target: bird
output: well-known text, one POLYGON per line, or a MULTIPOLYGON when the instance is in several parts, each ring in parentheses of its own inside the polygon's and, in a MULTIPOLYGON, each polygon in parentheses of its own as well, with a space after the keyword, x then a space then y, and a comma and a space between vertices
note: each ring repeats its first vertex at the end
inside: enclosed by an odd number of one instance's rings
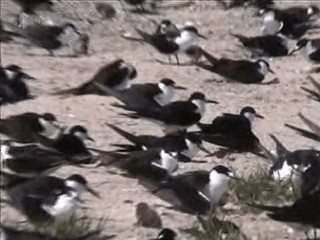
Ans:
POLYGON ((49 52, 50 56, 54 56, 54 51, 66 47, 70 47, 78 41, 80 40, 81 34, 78 30, 74 24, 67 22, 61 25, 47 25, 39 24, 29 25, 23 28, 16 26, 12 23, 6 22, 6 23, 15 33, 20 35, 20 37, 26 40, 31 44, 38 47, 46 50, 49 52))
POLYGON ((228 189, 228 185, 231 178, 235 178, 232 173, 230 169, 222 165, 218 165, 213 167, 211 171, 193 171, 173 176, 169 176, 166 180, 161 183, 158 188, 152 192, 157 195, 161 194, 161 190, 167 189, 172 190, 174 194, 178 199, 181 205, 182 206, 175 206, 180 209, 189 213, 204 214, 211 212, 215 209, 222 197, 228 189))
POLYGON ((62 154, 58 152, 48 149, 39 147, 39 145, 35 144, 27 144, 19 145, 10 141, 4 141, 1 146, 1 159, 2 167, 1 171, 21 178, 33 178, 50 174, 62 166, 68 163, 68 159, 62 154))
POLYGON ((150 135, 135 135, 128 132, 112 124, 108 124, 109 127, 120 135, 127 139, 132 144, 113 144, 113 146, 119 147, 118 152, 129 152, 142 150, 147 149, 163 149, 166 151, 179 152, 182 156, 178 159, 187 162, 191 161, 197 154, 201 150, 209 154, 211 153, 208 150, 204 148, 202 142, 200 138, 197 134, 189 133, 184 133, 173 135, 166 135, 162 137, 158 137, 150 135), (183 155, 186 158, 182 158, 183 155))
POLYGON ((152 240, 175 240, 177 236, 177 233, 176 232, 169 228, 165 228, 163 229, 158 233, 157 238, 153 239, 149 239, 152 240))
MULTIPOLYGON (((264 79, 267 73, 270 72, 274 74, 273 70, 271 70, 268 62, 262 59, 256 61, 242 60, 235 60, 226 58, 222 58, 218 59, 213 56, 203 49, 201 49, 202 55, 211 63, 209 64, 201 62, 197 63, 196 62, 196 66, 215 73, 222 76, 228 80, 245 84, 256 84, 261 83, 264 79)), ((268 82, 268 84, 275 82, 275 80, 268 82)))
POLYGON ((94 236, 99 235, 99 231, 91 231, 81 236, 73 238, 56 238, 39 232, 27 230, 16 229, 12 227, 0 224, 0 235, 1 239, 8 240, 59 240, 85 240, 90 239, 94 236))
POLYGON ((320 127, 317 125, 312 121, 306 117, 301 113, 299 113, 299 116, 302 120, 309 128, 311 131, 306 130, 286 123, 285 126, 293 130, 294 130, 301 135, 308 138, 316 141, 320 141, 320 127))
POLYGON ((96 83, 97 88, 99 88, 107 94, 113 96, 122 102, 125 106, 117 104, 111 104, 114 106, 121 108, 129 109, 133 111, 142 111, 149 108, 154 107, 160 107, 166 105, 170 103, 174 97, 176 90, 186 90, 186 88, 179 86, 171 79, 167 78, 163 78, 157 83, 132 84, 130 88, 121 91, 119 90, 114 90, 103 85, 96 83))
POLYGON ((77 95, 95 94, 98 95, 106 95, 106 93, 96 86, 94 83, 98 83, 104 86, 121 91, 131 87, 132 83, 130 82, 137 77, 137 69, 130 63, 121 59, 117 59, 113 61, 100 68, 90 80, 83 84, 78 87, 70 89, 60 91, 53 94, 56 95, 66 94, 77 95))
POLYGON ((139 202, 136 206, 136 211, 137 225, 140 226, 148 228, 161 228, 162 226, 162 222, 161 218, 158 213, 147 204, 148 203, 143 202, 139 202))
POLYGON ((304 149, 300 150, 290 151, 272 134, 270 136, 276 144, 276 150, 277 154, 272 161, 273 165, 270 169, 270 173, 273 177, 275 179, 279 181, 291 181, 295 186, 293 187, 298 187, 301 194, 302 195, 309 193, 314 186, 313 179, 309 177, 309 180, 304 182, 305 183, 300 184, 302 178, 310 176, 310 172, 312 173, 315 169, 319 169, 320 161, 320 151, 312 149, 304 149), (304 172, 309 171, 306 173, 304 172))
POLYGON ((188 24, 180 31, 180 35, 175 38, 167 37, 168 32, 162 33, 163 32, 158 33, 150 34, 139 29, 135 28, 136 32, 139 34, 142 39, 142 41, 152 46, 156 49, 162 54, 170 56, 173 55, 175 56, 178 66, 180 63, 178 56, 179 53, 184 52, 190 47, 194 45, 198 38, 198 37, 206 39, 207 38, 199 33, 197 28, 189 24, 188 24))
POLYGON ((140 179, 145 180, 151 183, 158 182, 165 180, 169 175, 175 172, 178 168, 178 164, 179 154, 176 152, 168 152, 162 149, 158 150, 152 149, 144 151, 137 151, 126 154, 114 152, 104 152, 104 155, 110 157, 106 162, 102 163, 105 166, 114 166, 120 169, 124 170, 132 176, 140 179))
POLYGON ((268 212, 268 216, 273 220, 285 223, 292 227, 305 232, 308 238, 308 231, 313 228, 320 228, 320 191, 317 191, 311 194, 303 196, 295 201, 292 205, 276 206, 270 206, 253 204, 249 204, 249 206, 266 211, 268 212))
POLYGON ((117 12, 113 5, 106 3, 99 2, 95 4, 95 8, 98 13, 99 13, 102 19, 111 19, 115 17, 117 12))
POLYGON ((266 35, 250 37, 245 36, 238 34, 234 34, 230 34, 235 37, 241 42, 243 46, 250 50, 254 56, 262 57, 263 56, 272 57, 276 57, 287 56, 289 53, 288 43, 288 39, 283 35, 280 34, 276 35, 266 35))
POLYGON ((150 1, 146 0, 124 0, 124 2, 125 2, 129 5, 136 6, 136 11, 139 12, 146 12, 146 10, 144 6, 147 4, 149 4, 149 6, 153 9, 155 8, 158 2, 161 2, 158 0, 148 0, 150 1))
POLYGON ((20 67, 16 65, 12 64, 3 68, 2 66, 0 69, 0 74, 1 78, 0 83, 0 104, 13 103, 27 99, 31 98, 28 87, 24 81, 25 80, 34 80, 35 78, 27 74, 22 71, 21 67, 20 67))
MULTIPOLYGON (((53 1, 51 0, 11 0, 21 7, 21 11, 24 13, 29 14, 35 14, 35 10, 40 7, 43 7, 40 5, 46 5, 48 10, 50 10, 53 5, 53 1)), ((57 0, 59 1, 61 0, 57 0)))
POLYGON ((55 138, 49 138, 41 136, 37 136, 36 141, 45 147, 54 150, 63 155, 67 158, 70 163, 90 163, 93 157, 89 150, 87 149, 86 144, 87 141, 94 142, 94 139, 89 136, 87 129, 80 125, 75 125, 69 129, 68 133, 61 134, 55 138))
POLYGON ((11 188, 5 189, 8 196, 10 205, 17 209, 27 217, 31 222, 36 223, 58 222, 66 220, 73 216, 76 210, 81 206, 82 196, 87 191, 97 197, 100 197, 98 193, 88 186, 87 180, 82 175, 74 174, 65 179, 49 176, 39 177, 17 185, 11 188))
POLYGON ((260 14, 262 17, 263 22, 263 26, 262 30, 263 30, 265 34, 270 34, 281 33, 291 38, 301 38, 309 29, 317 27, 312 24, 313 17, 319 13, 318 7, 314 6, 310 6, 306 8, 304 7, 297 6, 289 8, 285 9, 267 8, 261 10, 260 14))
POLYGON ((13 140, 20 142, 25 143, 35 142, 37 137, 41 135, 48 137, 51 137, 61 130, 61 128, 58 123, 57 118, 51 113, 46 113, 40 114, 32 112, 26 112, 21 114, 17 115, 10 116, 6 118, 0 119, 0 133, 7 136, 13 140))
POLYGON ((161 35, 165 35, 166 38, 169 39, 173 40, 178 37, 181 36, 181 31, 171 20, 167 19, 162 19, 159 25, 157 22, 157 27, 153 35, 154 36, 161 35))
POLYGON ((305 49, 305 53, 308 58, 312 61, 316 62, 320 62, 320 38, 313 39, 309 39, 303 38, 297 41, 295 49, 294 49, 288 54, 291 55, 295 52, 298 51, 303 48, 305 49))
POLYGON ((212 100, 208 100, 203 93, 198 92, 194 92, 187 101, 176 101, 164 106, 160 107, 154 107, 146 109, 143 109, 143 111, 136 111, 132 113, 123 113, 122 115, 132 118, 141 118, 141 117, 154 122, 164 127, 163 131, 167 134, 171 133, 170 134, 185 130, 195 124, 201 119, 205 112, 205 107, 207 103, 219 103, 212 100))
POLYGON ((253 107, 248 106, 243 108, 239 114, 232 114, 226 113, 212 120, 211 124, 198 123, 197 125, 200 129, 199 135, 202 140, 213 144, 227 148, 231 151, 249 152, 258 153, 264 149, 259 140, 252 131, 251 127, 252 121, 256 118, 263 118, 263 116, 259 115, 253 107))

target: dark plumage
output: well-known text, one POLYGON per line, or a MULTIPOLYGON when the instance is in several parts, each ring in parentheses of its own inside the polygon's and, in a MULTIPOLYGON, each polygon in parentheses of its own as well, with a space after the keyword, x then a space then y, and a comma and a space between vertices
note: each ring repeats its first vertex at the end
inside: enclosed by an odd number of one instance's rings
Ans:
POLYGON ((229 80, 247 84, 256 83, 261 83, 264 79, 266 74, 269 72, 274 73, 270 68, 269 64, 264 60, 259 60, 254 62, 247 60, 235 60, 224 58, 217 59, 207 52, 201 48, 202 55, 211 63, 209 64, 200 62, 195 64, 204 69, 215 73, 224 77, 229 80))
POLYGON ((89 94, 105 95, 107 94, 94 84, 98 83, 104 86, 121 90, 125 89, 131 85, 130 81, 137 77, 137 71, 135 67, 131 64, 121 59, 116 60, 107 64, 99 69, 96 74, 92 78, 92 79, 78 87, 66 90, 63 90, 56 93, 57 95, 64 94, 82 95, 89 94))

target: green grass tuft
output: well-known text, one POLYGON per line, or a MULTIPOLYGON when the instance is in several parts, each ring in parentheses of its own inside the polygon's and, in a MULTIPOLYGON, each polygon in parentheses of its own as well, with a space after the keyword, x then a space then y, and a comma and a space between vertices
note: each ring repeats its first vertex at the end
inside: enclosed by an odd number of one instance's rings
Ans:
POLYGON ((263 170, 258 170, 251 174, 246 178, 237 181, 233 181, 231 188, 236 197, 237 201, 241 204, 252 203, 260 204, 273 203, 278 203, 291 202, 298 198, 297 193, 292 192, 292 187, 291 183, 287 182, 282 182, 276 181, 271 177, 267 171, 263 170))
POLYGON ((188 229, 181 230, 195 239, 200 240, 245 240, 249 239, 245 236, 237 225, 230 221, 219 220, 216 216, 212 216, 206 219, 199 217, 198 216, 198 220, 200 224, 200 226, 193 227, 188 229))

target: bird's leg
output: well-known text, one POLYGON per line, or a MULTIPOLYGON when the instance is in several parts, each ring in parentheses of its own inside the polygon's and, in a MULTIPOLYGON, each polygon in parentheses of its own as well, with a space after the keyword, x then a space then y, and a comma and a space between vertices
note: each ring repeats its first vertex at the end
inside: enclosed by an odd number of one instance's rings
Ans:
POLYGON ((172 62, 171 55, 168 55, 169 64, 170 63, 172 62))
POLYGON ((175 54, 175 57, 178 65, 180 65, 180 63, 179 59, 178 54, 175 54))
POLYGON ((50 56, 53 57, 54 57, 54 54, 52 50, 48 50, 50 56))

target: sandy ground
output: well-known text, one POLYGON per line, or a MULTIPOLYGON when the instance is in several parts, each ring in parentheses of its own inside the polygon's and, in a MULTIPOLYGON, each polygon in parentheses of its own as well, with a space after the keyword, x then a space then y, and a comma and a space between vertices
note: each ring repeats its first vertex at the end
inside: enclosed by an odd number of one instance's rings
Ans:
MULTIPOLYGON (((316 143, 298 136, 293 132, 283 127, 285 122, 300 126, 300 121, 296 114, 301 111, 315 121, 320 123, 319 106, 315 101, 310 101, 299 88, 304 85, 308 86, 307 71, 312 65, 301 53, 291 57, 270 59, 271 68, 276 72, 275 76, 268 75, 267 80, 278 76, 280 83, 276 85, 245 85, 222 82, 208 82, 209 79, 220 79, 215 74, 193 67, 164 66, 154 61, 153 56, 166 60, 165 56, 160 55, 147 46, 125 40, 119 36, 125 32, 132 32, 132 25, 148 28, 152 26, 147 20, 167 18, 178 24, 184 24, 187 20, 196 23, 202 33, 210 39, 199 44, 216 56, 227 56, 233 58, 244 58, 250 55, 237 45, 237 41, 227 33, 230 31, 250 35, 259 34, 259 19, 253 16, 253 9, 236 8, 228 11, 222 10, 214 1, 201 1, 189 7, 160 9, 160 15, 141 15, 124 13, 118 1, 107 1, 116 7, 118 14, 114 21, 100 19, 94 8, 94 0, 90 1, 63 1, 57 4, 57 13, 49 15, 57 22, 71 21, 91 36, 90 55, 77 58, 57 57, 49 57, 45 51, 27 48, 17 44, 2 44, 1 49, 2 65, 13 64, 21 65, 28 74, 35 76, 38 80, 30 83, 31 92, 38 98, 2 107, 0 117, 31 111, 40 113, 51 111, 65 124, 81 124, 87 127, 91 135, 96 141, 94 147, 107 150, 111 149, 110 144, 125 141, 107 127, 105 123, 113 123, 134 133, 161 134, 160 128, 146 121, 132 121, 117 115, 117 111, 109 105, 116 100, 109 97, 101 97, 92 95, 64 98, 49 95, 57 90, 66 89, 76 86, 88 80, 96 72, 99 67, 117 58, 122 58, 134 64, 139 72, 136 82, 155 82, 164 77, 172 78, 180 85, 188 87, 189 91, 178 94, 177 99, 186 98, 195 90, 204 92, 209 98, 219 101, 219 105, 208 106, 207 113, 202 121, 207 122, 224 112, 237 112, 244 106, 251 105, 260 113, 265 116, 265 120, 258 120, 253 127, 256 134, 268 148, 273 149, 274 145, 268 136, 269 132, 275 134, 289 149, 320 148, 316 143), (24 53, 29 51, 36 52, 38 56, 29 56, 24 53)), ((196 217, 163 208, 169 205, 146 191, 136 180, 109 173, 106 168, 84 169, 65 167, 55 174, 59 176, 67 176, 73 173, 84 174, 92 185, 102 194, 103 200, 91 199, 86 203, 90 207, 89 216, 108 218, 105 228, 105 233, 117 235, 116 239, 145 239, 155 236, 157 231, 135 227, 135 205, 141 201, 146 201, 161 214, 164 226, 175 229, 191 227, 196 217)), ((301 233, 289 233, 286 225, 276 223, 268 219, 265 214, 257 215, 248 214, 241 216, 236 213, 225 216, 239 225, 247 235, 253 239, 301 239, 301 233)), ((202 169, 208 170, 218 163, 230 166, 239 175, 246 174, 260 167, 267 167, 264 161, 251 154, 235 154, 226 159, 207 158, 208 163, 202 164, 193 163, 181 165, 179 171, 202 169)), ((17 13, 18 9, 11 1, 2 1, 1 18, 8 20, 12 19, 11 13, 17 13)), ((2 221, 15 221, 22 218, 10 209, 3 208, 1 214, 2 221)), ((278 5, 284 7, 295 5, 294 1, 285 1, 278 5)), ((216 146, 208 145, 209 149, 214 150, 216 146)), ((180 234, 180 239, 189 239, 180 234)), ((201 153, 197 159, 204 159, 201 153)), ((304 6, 310 3, 303 1, 304 6)), ((315 79, 320 78, 314 74, 315 79)))

